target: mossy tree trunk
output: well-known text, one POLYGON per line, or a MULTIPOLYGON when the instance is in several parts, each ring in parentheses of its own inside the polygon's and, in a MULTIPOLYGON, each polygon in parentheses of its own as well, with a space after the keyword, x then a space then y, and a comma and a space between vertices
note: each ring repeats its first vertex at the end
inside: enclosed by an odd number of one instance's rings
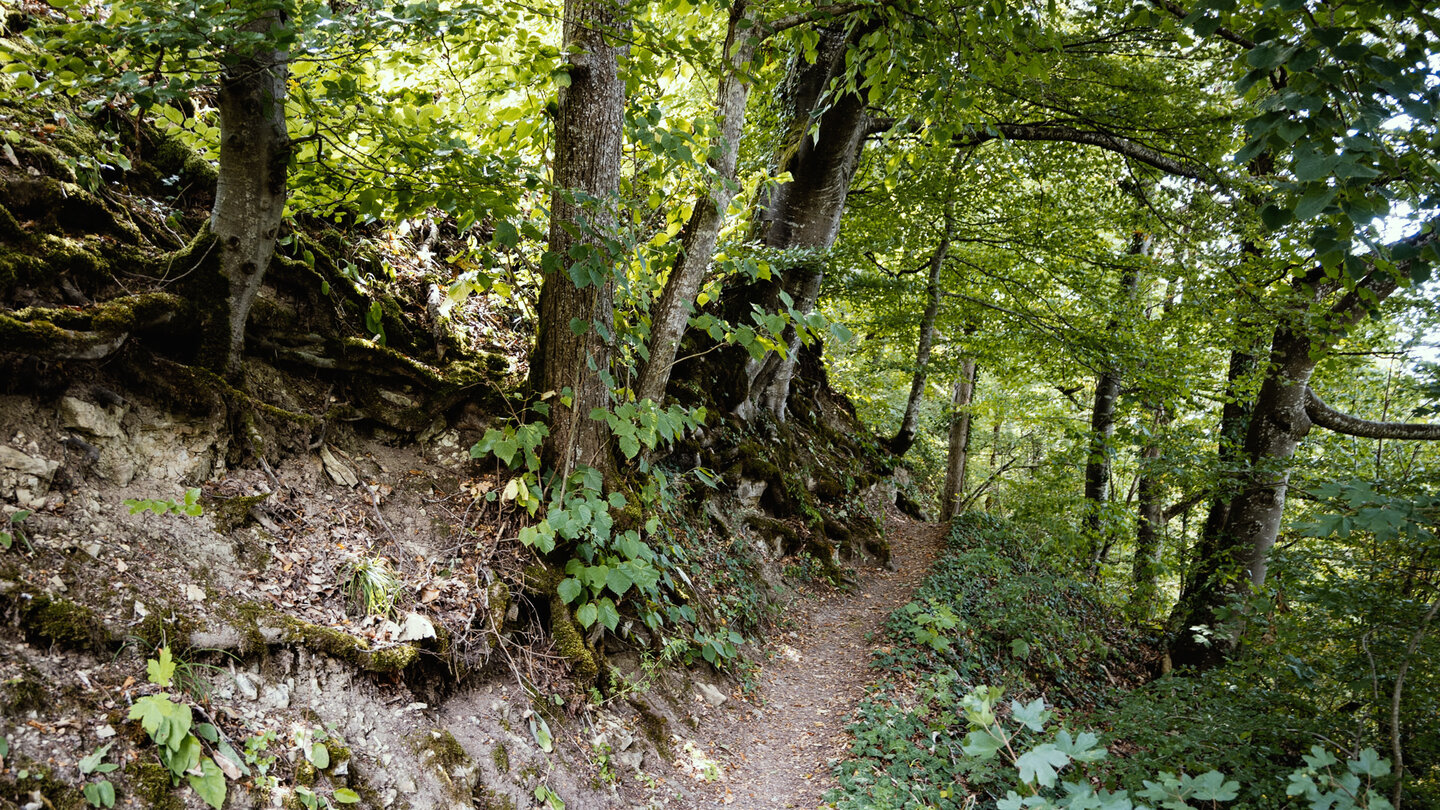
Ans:
MULTIPOLYGON (((1332 412, 1309 391, 1309 381, 1319 361, 1340 338, 1399 287, 1399 280, 1410 275, 1409 260, 1390 267, 1374 264, 1353 287, 1342 292, 1340 283, 1326 278, 1322 267, 1293 282, 1296 298, 1274 329, 1269 363, 1248 424, 1243 450, 1244 470, 1211 554, 1196 561, 1209 569, 1191 576, 1188 598, 1182 600, 1172 620, 1173 633, 1167 651, 1173 666, 1208 667, 1221 662, 1234 650, 1239 638, 1240 621, 1213 634, 1207 643, 1197 639, 1194 626, 1213 627, 1228 602, 1258 592, 1265 584, 1269 555, 1278 536, 1286 501, 1291 458, 1314 424, 1352 434, 1412 438, 1428 438, 1432 431, 1425 427, 1372 423, 1332 412), (1333 305, 1323 307, 1326 296, 1336 296, 1333 305)), ((1419 250, 1429 249, 1438 238, 1434 219, 1408 243, 1419 250)))
POLYGON ((615 0, 566 0, 562 50, 570 54, 569 85, 560 92, 556 130, 549 246, 539 305, 539 330, 530 378, 537 393, 572 391, 569 402, 558 396, 550 399, 550 433, 542 451, 542 464, 564 476, 581 464, 607 473, 613 467, 606 425, 590 418, 591 410, 610 406, 609 376, 614 318, 614 260, 605 244, 613 230, 619 186, 626 84, 619 71, 627 22, 615 0), (598 202, 582 205, 577 194, 598 202))
POLYGON ((269 10, 243 28, 265 36, 249 50, 232 54, 221 71, 217 100, 221 144, 216 194, 210 221, 219 273, 224 285, 222 306, 212 307, 214 321, 206 324, 208 342, 218 343, 205 359, 233 379, 241 374, 247 318, 273 255, 284 209, 291 147, 286 125, 285 110, 288 55, 275 44, 284 36, 288 22, 282 10, 269 10), (216 340, 217 333, 224 333, 223 341, 216 340))
POLYGON ((716 117, 720 124, 721 152, 708 162, 715 175, 711 186, 697 204, 683 234, 680 254, 663 290, 652 320, 649 354, 636 389, 637 400, 663 401, 674 360, 694 303, 713 258, 726 212, 735 194, 738 157, 750 87, 749 74, 759 40, 754 33, 757 18, 747 0, 736 0, 732 9, 725 47, 725 64, 717 93, 716 117))
MULTIPOLYGON (((816 61, 812 64, 797 56, 781 94, 790 121, 775 162, 775 174, 789 172, 793 180, 772 189, 757 218, 754 236, 767 247, 779 250, 804 249, 814 254, 786 269, 778 283, 769 283, 738 300, 730 310, 732 320, 748 320, 751 303, 773 312, 781 308, 781 291, 792 299, 795 312, 807 315, 817 303, 824 273, 820 255, 833 246, 856 166, 872 122, 864 99, 857 93, 827 94, 833 81, 844 76, 847 69, 846 53, 873 29, 873 24, 850 27, 838 23, 821 31, 816 61), (820 104, 826 105, 819 117, 817 136, 809 135, 820 104)), ((744 370, 745 395, 734 412, 746 421, 764 411, 782 423, 802 339, 792 327, 781 337, 787 349, 783 355, 771 352, 761 361, 747 360, 744 370)))

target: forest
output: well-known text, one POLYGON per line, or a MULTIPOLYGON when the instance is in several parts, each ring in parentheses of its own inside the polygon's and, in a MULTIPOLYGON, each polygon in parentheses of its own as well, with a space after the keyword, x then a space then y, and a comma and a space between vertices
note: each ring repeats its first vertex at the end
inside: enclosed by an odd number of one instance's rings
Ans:
POLYGON ((1422 808, 1440 803, 1440 312, 1431 273, 1440 260, 1440 12, 1422 0, 326 0, 0 0, 0 807, 472 807, 1187 808, 1422 808))

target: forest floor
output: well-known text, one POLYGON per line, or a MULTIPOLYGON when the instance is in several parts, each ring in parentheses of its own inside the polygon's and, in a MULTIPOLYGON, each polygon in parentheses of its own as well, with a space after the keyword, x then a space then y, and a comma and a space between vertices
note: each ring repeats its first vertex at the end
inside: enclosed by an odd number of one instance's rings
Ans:
POLYGON ((815 808, 823 806, 823 795, 834 786, 831 768, 849 749, 848 725, 874 673, 869 669, 872 649, 883 641, 876 635, 891 612, 909 602, 943 547, 945 524, 917 522, 891 509, 886 529, 892 553, 892 570, 878 568, 860 572, 856 586, 827 592, 812 601, 796 603, 795 629, 778 638, 771 659, 760 668, 748 705, 712 728, 713 747, 723 767, 723 776, 697 795, 697 807, 724 805, 739 808, 815 808))

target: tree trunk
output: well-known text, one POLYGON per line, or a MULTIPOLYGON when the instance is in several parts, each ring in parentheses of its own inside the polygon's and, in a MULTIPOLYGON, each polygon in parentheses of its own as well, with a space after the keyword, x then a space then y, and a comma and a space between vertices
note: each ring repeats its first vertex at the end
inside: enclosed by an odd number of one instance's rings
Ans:
MULTIPOLYGON (((291 149, 285 117, 288 54, 268 44, 256 44, 254 53, 238 54, 227 61, 221 73, 216 101, 220 132, 220 150, 216 193, 209 225, 215 237, 216 262, 225 284, 224 346, 205 351, 205 361, 222 368, 227 377, 234 379, 241 375, 247 318, 272 257, 283 215, 291 149)), ((288 23, 282 11, 268 11, 242 29, 273 36, 288 23)), ((211 323, 207 332, 218 334, 220 323, 211 323)))
POLYGON ((1148 619, 1154 611, 1158 588, 1157 584, 1161 547, 1161 536, 1166 522, 1163 499, 1164 491, 1156 468, 1161 457, 1159 434, 1172 420, 1167 408, 1160 406, 1152 409, 1154 432, 1141 452, 1141 468, 1137 488, 1137 519, 1135 549, 1132 567, 1132 589, 1130 605, 1132 615, 1141 620, 1148 619))
MULTIPOLYGON (((776 161, 775 174, 790 172, 792 181, 772 188, 756 220, 755 237, 767 247, 779 250, 804 249, 812 254, 786 269, 780 282, 734 302, 740 308, 732 320, 747 318, 752 302, 771 312, 781 308, 780 291, 790 295, 795 312, 807 315, 817 303, 823 277, 822 254, 834 244, 849 188, 871 122, 862 96, 850 92, 831 98, 825 95, 833 80, 845 75, 847 51, 871 28, 834 25, 822 31, 814 65, 797 58, 783 93, 790 121, 776 161), (818 135, 810 136, 815 108, 823 100, 829 104, 820 116, 818 135)), ((788 328, 782 338, 787 348, 783 355, 772 353, 760 361, 746 361, 743 396, 734 413, 748 421, 763 410, 782 423, 801 338, 794 328, 788 328)))
POLYGON ((605 424, 589 417, 593 408, 608 408, 611 394, 605 378, 609 370, 613 329, 614 263, 603 242, 615 225, 614 207, 619 188, 626 84, 618 69, 626 23, 617 5, 607 0, 566 0, 563 50, 570 54, 570 85, 560 91, 556 129, 548 261, 539 301, 539 333, 531 367, 531 382, 537 393, 573 391, 568 405, 559 397, 550 399, 550 434, 543 447, 542 464, 566 476, 580 464, 607 472, 613 467, 605 424), (589 258, 573 260, 570 252, 578 245, 589 245, 589 258), (582 207, 573 195, 579 191, 600 202, 582 207), (581 324, 587 327, 580 336, 575 333, 581 324))
MULTIPOLYGON (((1118 363, 1111 361, 1102 371, 1097 380, 1093 406, 1087 460, 1084 474, 1086 509, 1083 522, 1083 529, 1091 545, 1090 573, 1093 577, 1098 571, 1102 550, 1107 546, 1104 513, 1110 494, 1111 464, 1115 410, 1122 382, 1122 373, 1118 363)), ((1134 302, 1139 286, 1139 267, 1132 264, 1123 274, 1117 299, 1122 309, 1134 302)), ((1149 251, 1150 239, 1146 234, 1135 232, 1128 254, 1132 256, 1144 256, 1149 251)), ((1113 334, 1119 327, 1119 319, 1111 319, 1107 331, 1113 334)))
POLYGON ((942 522, 951 520, 955 515, 966 484, 972 416, 969 409, 972 400, 977 371, 975 359, 966 357, 962 362, 961 376, 954 386, 953 405, 954 409, 949 432, 949 448, 946 479, 941 498, 940 518, 942 522))
MULTIPOLYGON (((1003 418, 997 417, 992 433, 992 446, 990 456, 990 470, 999 470, 998 454, 1003 424, 1003 418)), ((993 489, 986 497, 985 512, 999 511, 1000 506, 998 497, 993 489)))
POLYGON ((1398 287, 1396 273, 1409 273, 1404 263, 1395 270, 1374 270, 1330 308, 1327 318, 1319 319, 1309 309, 1309 304, 1334 289, 1313 278, 1295 282, 1297 287, 1313 290, 1308 300, 1299 300, 1274 332, 1268 369, 1249 421, 1243 452, 1246 467, 1240 477, 1240 490, 1230 506, 1210 557, 1197 561, 1214 570, 1197 572, 1193 597, 1177 605, 1176 613, 1185 617, 1173 623, 1175 631, 1168 652, 1173 666, 1208 667, 1220 662, 1232 652, 1239 637, 1233 627, 1213 635, 1208 644, 1197 641, 1194 626, 1213 627, 1227 600, 1261 589, 1265 580, 1269 553, 1278 537, 1288 486, 1290 458, 1313 425, 1307 411, 1308 381, 1324 351, 1367 313, 1369 306, 1382 302, 1398 287))
POLYGON ((938 314, 940 301, 940 275, 946 260, 955 228, 954 218, 948 204, 944 213, 945 228, 941 241, 931 258, 926 291, 927 301, 921 322, 916 358, 916 365, 904 414, 898 431, 889 444, 890 451, 897 456, 902 456, 913 446, 918 426, 919 407, 923 398, 928 372, 928 367, 936 331, 935 325, 938 314))
POLYGON ((636 399, 659 402, 663 400, 677 350, 686 329, 693 305, 713 258, 719 234, 736 189, 736 170, 750 85, 748 74, 759 41, 755 27, 756 18, 746 0, 736 0, 732 9, 725 47, 725 67, 717 93, 716 117, 720 124, 722 148, 718 157, 708 161, 716 176, 707 194, 698 202, 685 229, 680 254, 666 284, 652 320, 649 354, 637 386, 636 399))

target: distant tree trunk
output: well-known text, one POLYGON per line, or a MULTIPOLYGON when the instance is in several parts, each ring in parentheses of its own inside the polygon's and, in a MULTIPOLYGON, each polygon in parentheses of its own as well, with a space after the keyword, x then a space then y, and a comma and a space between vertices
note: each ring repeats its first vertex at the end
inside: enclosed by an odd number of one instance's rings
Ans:
MULTIPOLYGON (((871 27, 834 25, 821 31, 815 64, 797 58, 781 95, 790 119, 775 167, 776 173, 790 172, 792 181, 772 188, 756 222, 755 237, 767 247, 779 249, 805 249, 817 255, 829 250, 837 235, 849 188, 871 122, 863 96, 852 92, 827 97, 832 81, 843 76, 847 69, 846 54, 871 27), (815 110, 822 100, 828 104, 819 117, 817 136, 810 135, 815 110)), ((787 348, 783 355, 770 352, 763 360, 746 362, 742 397, 734 412, 746 421, 765 411, 782 423, 801 341, 793 327, 781 337, 787 348)), ((752 302, 772 312, 780 308, 780 291, 788 293, 798 314, 808 314, 817 303, 823 277, 822 259, 814 254, 786 269, 779 285, 771 283, 758 295, 741 295, 731 320, 747 319, 752 302)))
POLYGON ((253 52, 233 55, 222 67, 216 101, 220 133, 220 149, 216 193, 209 225, 214 237, 219 272, 226 286, 224 327, 214 322, 207 331, 214 336, 224 329, 224 346, 205 350, 207 362, 214 362, 231 380, 241 375, 247 318, 273 255, 285 205, 291 148, 285 117, 288 54, 267 43, 289 22, 282 11, 268 11, 241 29, 266 35, 267 42, 256 44, 253 52))
POLYGON ((1162 534, 1165 524, 1164 487, 1159 478, 1157 467, 1162 454, 1158 436, 1171 420, 1171 413, 1164 406, 1157 406, 1152 409, 1154 431, 1141 452, 1141 468, 1137 486, 1137 516, 1135 550, 1132 568, 1132 589, 1130 605, 1132 615, 1140 619, 1148 619, 1155 609, 1162 534))
MULTIPOLYGON (((998 453, 1003 425, 1003 418, 997 417, 992 432, 992 444, 989 462, 991 470, 999 470, 998 453)), ((993 489, 986 497, 985 512, 997 511, 1000 507, 998 496, 993 489)))
MULTIPOLYGON (((1104 512, 1110 496, 1111 466, 1115 411, 1122 382, 1122 371, 1118 362, 1112 361, 1105 366, 1097 380, 1093 406, 1087 460, 1084 476, 1086 509, 1082 525, 1091 545, 1090 572, 1093 577, 1098 571, 1103 549, 1107 547, 1104 512)), ((1131 264, 1123 273, 1117 299, 1122 309, 1135 300, 1139 283, 1139 267, 1131 264)), ((1132 256, 1143 256, 1149 251, 1150 239, 1147 234, 1135 232, 1128 253, 1132 256)), ((1107 331, 1114 332, 1119 326, 1119 319, 1111 319, 1107 331)))
POLYGON ((613 466, 606 427, 589 416, 592 409, 609 406, 610 391, 602 376, 610 365, 611 347, 607 336, 613 333, 613 257, 608 257, 603 240, 615 223, 614 203, 619 189, 626 84, 618 69, 626 23, 618 5, 608 0, 566 0, 563 37, 565 52, 570 53, 570 85, 560 91, 556 128, 551 213, 548 252, 557 259, 545 274, 539 301, 539 331, 530 380, 537 393, 571 389, 573 398, 569 406, 550 398, 550 434, 543 448, 542 464, 566 475, 578 464, 608 472, 613 466), (606 277, 603 282, 577 284, 570 276, 572 248, 580 244, 591 246, 590 268, 606 277), (586 207, 575 202, 575 191, 600 200, 598 206, 586 207), (577 336, 571 321, 590 326, 577 336))
POLYGON ((732 8, 725 48, 725 68, 717 91, 716 118, 720 123, 721 153, 708 162, 716 177, 709 190, 696 206, 682 236, 681 250, 653 315, 649 353, 636 390, 636 399, 659 402, 663 400, 677 350, 686 328, 693 305, 713 258, 720 230, 736 189, 736 168, 750 86, 747 76, 759 41, 755 27, 756 18, 746 0, 736 0, 732 8))
MULTIPOLYGON (((1211 626, 1227 600, 1259 590, 1265 582, 1269 555, 1279 532, 1287 493, 1290 459, 1314 423, 1347 432, 1383 428, 1387 437, 1427 438, 1427 430, 1400 430, 1408 426, 1384 425, 1335 414, 1313 399, 1307 387, 1317 363, 1333 343, 1397 288, 1399 279, 1409 274, 1409 262, 1400 262, 1392 269, 1374 267, 1350 290, 1339 297, 1323 320, 1315 317, 1311 304, 1337 291, 1338 283, 1326 280, 1318 271, 1296 282, 1297 293, 1304 292, 1275 329, 1268 369, 1255 403, 1244 445, 1246 468, 1219 535, 1220 546, 1212 557, 1222 564, 1214 574, 1201 580, 1194 598, 1177 606, 1176 630, 1168 651, 1173 666, 1206 667, 1222 661, 1234 648, 1239 636, 1232 630, 1216 634, 1209 645, 1198 643, 1189 629, 1198 625, 1211 626)), ((1421 233, 1407 241, 1423 249, 1436 239, 1433 220, 1421 233)))
POLYGON ((1221 653, 1215 646, 1198 642, 1190 628, 1198 625, 1212 626, 1216 618, 1211 607, 1219 605, 1225 588, 1224 575, 1235 568, 1235 542, 1226 536, 1226 521, 1235 495, 1234 480, 1244 460, 1244 442, 1253 409, 1253 399, 1242 390, 1245 381, 1258 367, 1258 358, 1250 349, 1243 325, 1237 338, 1242 347, 1231 351, 1219 430, 1217 454, 1223 476, 1211 498, 1206 517, 1183 580, 1180 596, 1171 613, 1169 624, 1170 641, 1167 651, 1174 665, 1194 666, 1221 653))
POLYGON ((899 430, 889 443, 890 451, 897 456, 903 456, 913 444, 918 427, 919 407, 923 398, 936 330, 935 326, 940 304, 940 275, 946 260, 955 228, 954 218, 948 204, 944 213, 945 227, 941 241, 931 257, 926 292, 926 306, 922 318, 916 355, 916 365, 906 406, 899 430))
POLYGON ((951 418, 946 481, 941 496, 940 520, 944 522, 952 519, 955 515, 966 485, 972 415, 969 409, 972 400, 977 371, 975 359, 966 357, 962 362, 961 374, 954 387, 953 402, 954 413, 951 418))

